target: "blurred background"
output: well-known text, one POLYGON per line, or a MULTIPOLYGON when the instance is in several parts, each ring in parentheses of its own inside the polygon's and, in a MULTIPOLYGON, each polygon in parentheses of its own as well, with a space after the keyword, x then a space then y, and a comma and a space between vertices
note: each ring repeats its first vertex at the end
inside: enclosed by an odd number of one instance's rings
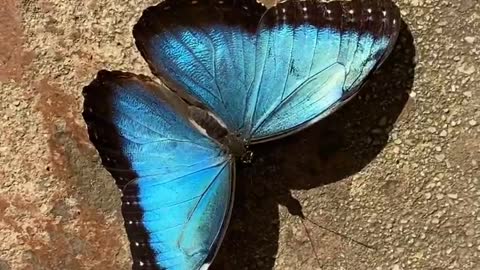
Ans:
MULTIPOLYGON (((212 269, 439 269, 480 269, 480 139, 480 34, 480 5, 478 0, 397 0, 404 22, 396 48, 381 68, 373 74, 359 95, 333 115, 295 136, 257 146, 253 163, 238 167, 236 200, 231 225, 212 269)), ((83 100, 80 89, 91 81, 99 69, 114 69, 151 75, 135 46, 131 32, 143 9, 158 2, 151 0, 87 0, 83 1, 51 0, 3 0, 0 12, 0 269, 130 269, 130 256, 120 211, 120 195, 111 177, 101 166, 99 157, 88 139, 81 113, 83 100)))

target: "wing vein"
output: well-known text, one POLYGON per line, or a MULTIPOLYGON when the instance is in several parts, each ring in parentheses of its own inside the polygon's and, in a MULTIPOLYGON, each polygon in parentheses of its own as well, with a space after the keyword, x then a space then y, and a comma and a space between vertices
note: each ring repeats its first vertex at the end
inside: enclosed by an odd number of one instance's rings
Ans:
MULTIPOLYGON (((200 199, 197 202, 195 206, 189 214, 186 223, 185 221, 185 226, 190 221, 197 208, 199 204, 202 200, 204 196, 209 190, 216 181, 221 172, 222 172, 229 163, 230 162, 225 162, 223 166, 221 168, 217 173, 214 178, 202 194, 200 199)), ((177 243, 178 248, 181 249, 180 245, 180 241, 183 237, 183 234, 184 230, 182 230, 182 234, 181 234, 177 243)))
MULTIPOLYGON (((203 28, 199 27, 198 30, 203 33, 203 34, 210 44, 212 56, 213 74, 209 73, 213 80, 217 89, 218 97, 220 101, 224 107, 225 109, 225 104, 221 90, 218 84, 217 78, 216 75, 216 60, 215 62, 216 56, 216 49, 211 37, 203 28)), ((189 29, 188 31, 191 33, 194 33, 189 29)))
POLYGON ((260 121, 258 123, 255 127, 252 132, 252 134, 254 134, 256 130, 262 126, 266 120, 270 119, 274 113, 293 97, 302 87, 304 84, 318 74, 319 74, 324 71, 338 63, 335 62, 325 68, 317 73, 313 76, 303 80, 295 90, 290 94, 268 114, 260 121))
POLYGON ((292 58, 294 49, 295 41, 295 33, 293 33, 292 36, 292 44, 289 55, 289 64, 287 70, 287 72, 284 84, 283 85, 282 93, 281 95, 280 102, 282 102, 285 92, 288 81, 290 70, 292 66, 293 59, 292 58))
MULTIPOLYGON (((208 69, 203 62, 199 60, 197 56, 185 42, 180 38, 172 31, 166 30, 166 32, 169 32, 178 42, 182 44, 185 49, 189 52, 193 59, 197 61, 200 65, 213 80, 214 80, 215 84, 216 84, 215 78, 208 69)), ((214 97, 221 101, 223 104, 223 102, 219 96, 213 94, 211 91, 204 87, 200 87, 202 88, 209 93, 214 97)), ((216 85, 217 89, 217 93, 219 93, 218 85, 216 85)), ((171 43, 169 41, 170 46, 173 47, 171 43)), ((202 85, 197 82, 196 83, 198 85, 202 85)), ((165 39, 168 40, 168 39, 169 38, 165 39)))
MULTIPOLYGON (((253 125, 253 121, 255 118, 259 96, 259 92, 261 87, 261 82, 263 81, 263 77, 265 72, 265 68, 268 58, 269 50, 267 47, 267 51, 265 56, 264 57, 263 66, 262 64, 260 78, 258 82, 257 91, 257 93, 255 97, 255 103, 253 109, 252 116, 251 114, 252 119, 250 121, 249 126, 253 125)), ((270 41, 270 32, 268 35, 268 44, 270 41)), ((251 131, 250 130, 250 134, 252 134, 255 132, 251 131)), ((253 85, 254 87, 256 86, 254 85, 253 85)), ((255 61, 257 60, 256 58, 255 61)))
POLYGON ((318 37, 318 30, 319 29, 315 28, 315 33, 316 31, 315 38, 315 44, 313 49, 313 53, 311 58, 311 62, 308 74, 309 74, 309 78, 312 72, 312 70, 315 60, 314 62, 316 47, 317 49, 318 37))
MULTIPOLYGON (((218 166, 219 165, 223 163, 228 163, 224 160, 221 160, 221 162, 217 162, 212 165, 209 166, 193 172, 167 180, 167 181, 159 183, 157 183, 151 186, 152 187, 154 187, 162 185, 173 182, 185 177, 193 175, 197 173, 205 171, 218 166)), ((142 178, 150 177, 158 175, 157 173, 156 175, 152 175, 142 176, 142 178)), ((202 162, 198 163, 193 165, 196 165, 202 163, 202 162)))

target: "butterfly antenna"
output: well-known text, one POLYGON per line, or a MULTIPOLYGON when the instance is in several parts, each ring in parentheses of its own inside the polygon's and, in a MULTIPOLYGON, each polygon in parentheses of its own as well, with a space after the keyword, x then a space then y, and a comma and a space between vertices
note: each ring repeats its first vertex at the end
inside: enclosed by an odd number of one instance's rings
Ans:
POLYGON ((371 250, 377 250, 374 246, 367 244, 352 238, 346 235, 328 228, 317 223, 306 217, 304 219, 308 221, 319 228, 320 228, 331 233, 348 240, 354 243, 364 247, 371 250))
POLYGON ((308 238, 314 255, 318 265, 321 270, 323 267, 323 266, 320 261, 317 250, 316 249, 314 244, 310 233, 307 227, 303 221, 307 219, 302 215, 301 217, 300 215, 300 220, 304 228, 308 238))

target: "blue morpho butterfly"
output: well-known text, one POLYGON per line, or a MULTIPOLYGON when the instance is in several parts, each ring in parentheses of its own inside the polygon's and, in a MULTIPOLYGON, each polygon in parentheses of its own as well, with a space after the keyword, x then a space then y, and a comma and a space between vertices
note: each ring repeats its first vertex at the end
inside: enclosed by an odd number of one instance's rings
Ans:
POLYGON ((113 176, 123 193, 122 210, 133 259, 133 269, 207 269, 214 257, 226 230, 232 206, 234 187, 235 157, 248 158, 247 145, 279 138, 300 130, 323 118, 346 102, 360 87, 369 73, 382 63, 392 49, 399 33, 400 17, 398 8, 389 0, 361 0, 328 2, 288 0, 268 9, 253 0, 169 0, 146 10, 133 31, 137 46, 153 72, 165 85, 161 85, 146 77, 117 71, 100 71, 96 79, 84 89, 85 102, 83 115, 88 127, 90 139, 99 151, 104 165, 113 176))

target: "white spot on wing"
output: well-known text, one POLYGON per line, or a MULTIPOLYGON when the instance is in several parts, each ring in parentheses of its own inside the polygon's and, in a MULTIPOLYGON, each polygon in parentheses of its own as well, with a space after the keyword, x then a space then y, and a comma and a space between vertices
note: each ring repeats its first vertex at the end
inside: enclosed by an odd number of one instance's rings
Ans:
POLYGON ((200 270, 208 270, 208 269, 210 265, 210 263, 207 263, 203 265, 200 267, 200 270))
POLYGON ((209 111, 206 112, 219 123, 223 128, 227 129, 227 127, 225 123, 218 117, 214 114, 209 111))
POLYGON ((209 137, 207 131, 193 120, 191 119, 189 119, 189 121, 199 132, 208 137, 209 137))

